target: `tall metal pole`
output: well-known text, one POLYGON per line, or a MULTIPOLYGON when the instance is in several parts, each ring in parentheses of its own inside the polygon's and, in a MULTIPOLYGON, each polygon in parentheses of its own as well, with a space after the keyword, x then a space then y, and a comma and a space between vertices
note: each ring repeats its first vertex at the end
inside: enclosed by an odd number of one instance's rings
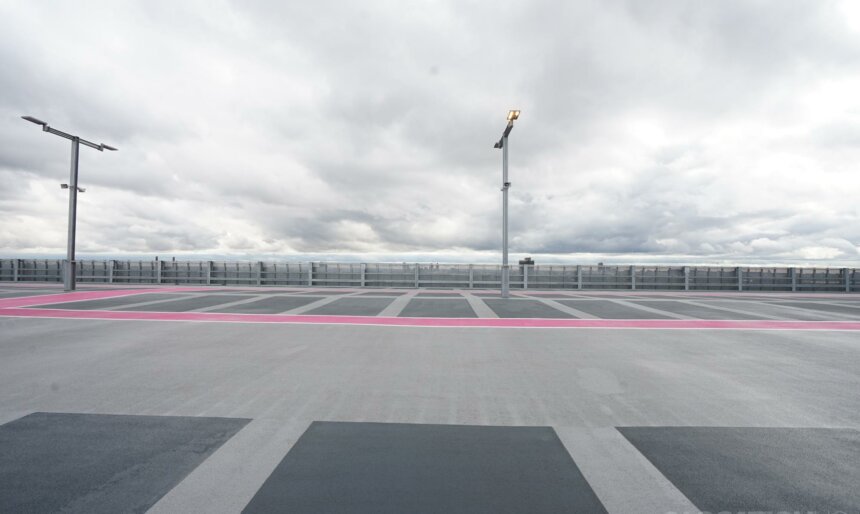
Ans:
POLYGON ((61 187, 69 189, 69 205, 67 251, 67 257, 63 273, 64 291, 75 291, 76 279, 75 243, 77 194, 85 189, 78 189, 78 172, 79 150, 81 144, 102 152, 103 150, 117 151, 117 148, 104 144, 96 144, 74 135, 63 132, 49 126, 48 123, 31 116, 22 116, 22 119, 40 126, 43 131, 65 138, 72 142, 70 178, 69 184, 61 184, 61 187))
POLYGON ((502 189, 503 197, 503 253, 502 266, 501 289, 501 296, 508 299, 509 295, 510 268, 508 261, 508 192, 510 185, 508 178, 508 137, 506 133, 502 138, 503 161, 503 185, 502 189))
POLYGON ((71 163, 69 187, 69 205, 68 228, 67 255, 64 277, 64 291, 73 291, 76 287, 75 241, 76 229, 76 208, 78 188, 78 168, 80 139, 77 137, 72 137, 71 163))
POLYGON ((508 137, 514 125, 514 121, 518 119, 520 112, 519 110, 509 110, 507 118, 508 122, 500 140, 494 144, 494 148, 503 150, 503 183, 502 187, 503 199, 503 260, 501 274, 501 295, 504 299, 509 297, 510 279, 510 267, 508 261, 508 191, 511 185, 508 179, 508 137))

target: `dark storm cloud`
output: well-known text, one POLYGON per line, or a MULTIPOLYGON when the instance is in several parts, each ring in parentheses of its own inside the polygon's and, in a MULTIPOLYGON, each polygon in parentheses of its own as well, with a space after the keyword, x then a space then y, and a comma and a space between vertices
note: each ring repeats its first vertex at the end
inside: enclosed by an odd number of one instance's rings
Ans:
POLYGON ((663 255, 701 259, 823 258, 847 262, 860 256, 860 211, 845 192, 860 188, 854 167, 860 123, 860 16, 849 2, 729 2, 541 1, 459 2, 103 2, 83 12, 78 6, 9 1, 0 5, 0 173, 17 184, 0 192, 0 210, 11 221, 0 228, 0 250, 7 252, 62 248, 62 227, 39 213, 62 216, 62 198, 50 192, 68 176, 68 144, 18 120, 23 113, 47 119, 56 127, 119 146, 117 154, 81 151, 81 183, 92 189, 82 209, 83 243, 94 251, 189 252, 268 254, 347 252, 381 255, 444 253, 468 256, 495 251, 499 244, 500 153, 491 147, 502 131, 507 107, 524 110, 511 137, 511 240, 513 251, 549 255, 592 254, 663 255))

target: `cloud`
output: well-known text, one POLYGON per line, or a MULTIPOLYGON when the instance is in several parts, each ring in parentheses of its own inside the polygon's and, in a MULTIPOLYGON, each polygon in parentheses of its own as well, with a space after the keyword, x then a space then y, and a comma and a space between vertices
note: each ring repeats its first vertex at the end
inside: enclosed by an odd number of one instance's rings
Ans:
POLYGON ((19 120, 25 113, 47 120, 57 128, 121 148, 117 154, 82 149, 79 250, 90 253, 268 255, 294 258, 324 254, 391 259, 434 255, 456 260, 497 259, 500 235, 500 153, 491 147, 503 129, 506 108, 524 111, 511 136, 511 251, 553 261, 595 260, 721 262, 856 262, 860 253, 859 175, 855 164, 860 156, 860 34, 851 2, 666 2, 647 6, 635 1, 598 2, 500 1, 491 8, 476 2, 196 2, 98 3, 88 9, 10 0, 0 4, 0 181, 0 253, 63 252, 66 198, 56 184, 68 181, 69 144, 19 120))

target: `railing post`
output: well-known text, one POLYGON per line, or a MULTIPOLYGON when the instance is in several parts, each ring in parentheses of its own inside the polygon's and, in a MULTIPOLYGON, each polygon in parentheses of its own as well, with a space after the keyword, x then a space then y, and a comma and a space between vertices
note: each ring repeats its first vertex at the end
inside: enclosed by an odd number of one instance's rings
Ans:
POLYGON ((12 263, 13 269, 13 282, 17 282, 18 280, 19 260, 19 259, 15 258, 17 259, 13 259, 12 263))
POLYGON ((361 278, 360 285, 362 288, 366 287, 366 272, 367 264, 365 263, 361 263, 360 267, 361 271, 361 278))
POLYGON ((263 265, 263 261, 258 261, 257 266, 257 285, 260 286, 262 285, 263 265))
POLYGON ((688 266, 684 266, 683 270, 684 276, 684 290, 689 292, 690 288, 690 267, 688 266))
POLYGON ((577 265, 576 267, 577 277, 577 289, 581 290, 583 287, 582 274, 582 270, 581 265, 577 265))
POLYGON ((843 268, 842 272, 843 272, 845 291, 846 293, 851 292, 851 286, 850 279, 849 268, 843 268))
POLYGON ((211 285, 212 263, 213 265, 212 261, 207 261, 205 279, 206 277, 206 283, 207 285, 211 285))
POLYGON ((737 277, 737 281, 738 291, 742 291, 743 289, 743 272, 741 267, 737 267, 737 272, 736 270, 737 277))
POLYGON ((469 264, 469 275, 468 273, 469 279, 469 288, 472 289, 474 288, 474 273, 473 264, 469 264))
POLYGON ((631 265, 630 269, 631 283, 631 289, 634 290, 636 289, 636 283, 635 266, 631 265))
POLYGON ((162 261, 157 259, 156 264, 156 282, 157 284, 161 284, 162 280, 162 261))
POLYGON ((309 286, 313 286, 313 262, 308 262, 308 281, 307 285, 309 286))
POLYGON ((797 269, 793 267, 791 269, 790 267, 791 287, 791 291, 796 293, 797 289, 797 269))
POLYGON ((113 283, 114 266, 114 262, 115 262, 112 258, 108 263, 108 283, 113 283))
POLYGON ((414 279, 414 286, 415 288, 419 288, 419 264, 415 262, 414 279))

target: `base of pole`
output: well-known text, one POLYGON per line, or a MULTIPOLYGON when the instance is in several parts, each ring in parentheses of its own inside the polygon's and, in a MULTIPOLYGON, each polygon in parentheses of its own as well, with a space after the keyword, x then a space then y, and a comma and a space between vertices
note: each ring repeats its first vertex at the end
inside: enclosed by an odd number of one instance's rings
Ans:
POLYGON ((503 265, 502 268, 501 293, 502 298, 510 298, 510 265, 503 265))
POLYGON ((73 260, 71 265, 67 259, 64 263, 63 275, 64 291, 69 292, 74 291, 76 288, 75 266, 73 260))

